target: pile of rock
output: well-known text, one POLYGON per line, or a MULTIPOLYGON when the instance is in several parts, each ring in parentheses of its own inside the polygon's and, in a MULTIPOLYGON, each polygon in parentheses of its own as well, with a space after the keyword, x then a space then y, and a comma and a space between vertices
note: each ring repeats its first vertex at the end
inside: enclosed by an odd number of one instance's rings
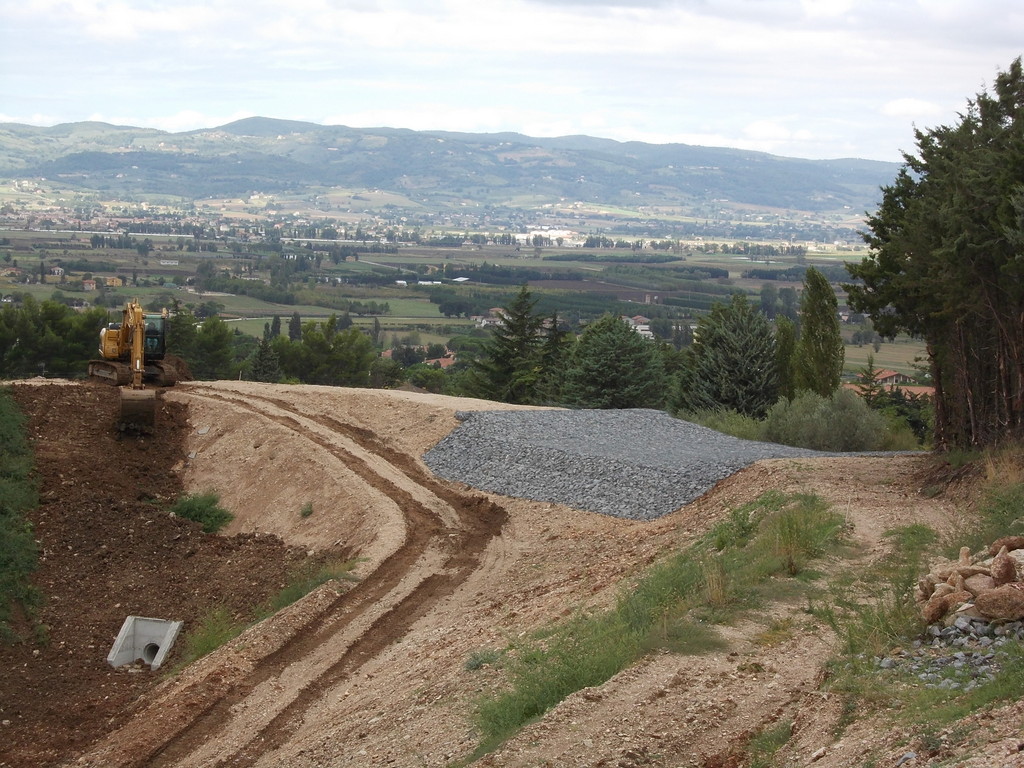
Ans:
POLYGON ((967 546, 961 549, 958 561, 941 560, 933 565, 930 572, 919 581, 915 596, 923 617, 930 624, 939 622, 950 626, 959 618, 984 620, 990 622, 1010 622, 1024 619, 1024 536, 1009 536, 995 541, 986 552, 973 557, 967 546))
POLYGON ((991 680, 998 671, 1000 664, 999 650, 1008 642, 1021 642, 1024 638, 1024 621, 1001 623, 959 616, 948 627, 938 623, 928 626, 923 636, 914 640, 909 648, 898 648, 889 656, 875 659, 877 666, 884 670, 898 670, 916 677, 928 688, 969 691, 991 680))

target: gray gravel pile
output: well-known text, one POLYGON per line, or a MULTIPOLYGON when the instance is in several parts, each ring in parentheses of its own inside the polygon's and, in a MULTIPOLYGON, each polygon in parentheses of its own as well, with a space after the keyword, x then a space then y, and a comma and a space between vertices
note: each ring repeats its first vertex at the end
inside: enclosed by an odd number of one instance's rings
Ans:
POLYGON ((948 627, 938 624, 930 625, 922 638, 914 640, 910 649, 902 649, 890 656, 874 659, 879 669, 908 674, 918 679, 928 688, 969 691, 991 680, 998 671, 1000 663, 999 650, 1006 644, 1024 642, 1024 622, 992 623, 984 620, 960 617, 948 627))
POLYGON ((560 503, 588 511, 637 520, 651 520, 673 511, 704 494, 719 481, 757 461, 769 458, 809 457, 833 455, 810 450, 737 439, 651 409, 620 410, 505 410, 456 413, 462 423, 424 455, 425 462, 436 475, 486 491, 527 499, 560 503))

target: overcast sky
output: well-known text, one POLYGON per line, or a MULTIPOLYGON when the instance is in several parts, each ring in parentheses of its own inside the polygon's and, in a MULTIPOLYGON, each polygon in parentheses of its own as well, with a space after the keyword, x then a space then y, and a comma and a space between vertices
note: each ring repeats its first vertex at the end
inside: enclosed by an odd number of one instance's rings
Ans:
POLYGON ((900 160, 900 150, 914 150, 913 128, 948 124, 1024 50, 1024 2, 1009 0, 0 0, 0 121, 47 125, 88 119, 176 131, 217 126, 241 117, 263 116, 341 125, 482 132, 515 131, 534 136, 585 134, 621 140, 737 147, 796 157, 900 160))

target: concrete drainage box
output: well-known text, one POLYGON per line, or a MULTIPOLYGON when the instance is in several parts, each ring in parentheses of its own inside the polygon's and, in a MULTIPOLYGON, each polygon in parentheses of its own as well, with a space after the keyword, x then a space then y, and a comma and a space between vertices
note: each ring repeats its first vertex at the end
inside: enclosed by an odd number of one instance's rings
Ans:
POLYGON ((154 670, 158 668, 167 657, 184 622, 134 616, 127 616, 107 658, 108 663, 115 668, 132 663, 140 659, 154 670))

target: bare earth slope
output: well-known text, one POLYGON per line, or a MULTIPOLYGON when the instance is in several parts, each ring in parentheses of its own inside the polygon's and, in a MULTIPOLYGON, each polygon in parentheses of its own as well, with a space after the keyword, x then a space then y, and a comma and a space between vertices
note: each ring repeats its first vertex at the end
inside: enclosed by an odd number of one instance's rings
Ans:
MULTIPOLYGON (((106 417, 105 391, 86 387, 16 387, 37 439, 45 495, 36 530, 46 552, 38 577, 51 599, 44 611, 52 642, 34 656, 27 645, 3 652, 1 765, 160 766, 442 766, 466 757, 478 743, 471 712, 478 693, 500 683, 500 670, 464 668, 476 651, 495 649, 582 606, 609 603, 623 580, 704 531, 728 509, 772 489, 818 492, 846 515, 867 557, 880 553, 885 529, 917 519, 942 528, 955 516, 951 504, 917 494, 923 457, 778 460, 760 463, 727 479, 698 501, 652 523, 622 520, 549 504, 490 495, 436 480, 423 465, 421 454, 456 426, 455 410, 506 407, 501 404, 399 392, 223 382, 186 384, 164 394, 163 439, 145 444, 156 462, 141 468, 134 443, 89 434, 106 417), (265 599, 299 557, 341 555, 360 557, 357 584, 329 584, 174 676, 160 679, 149 671, 105 670, 105 654, 127 612, 193 620, 215 599, 253 604, 265 599), (223 535, 204 538, 189 524, 154 513, 148 499, 176 494, 178 484, 191 491, 215 490, 237 517, 223 535), (67 507, 63 533, 47 530, 54 505, 67 507), (84 529, 91 518, 108 520, 110 509, 121 528, 84 529), (133 559, 119 553, 141 538, 147 545, 133 559), (144 561, 154 574, 149 581, 127 570, 144 561), (113 557, 123 564, 96 575, 97 564, 113 557), (72 605, 78 584, 103 586, 82 591, 81 605, 72 605)), ((905 740, 885 723, 861 725, 834 740, 840 702, 818 688, 833 639, 792 606, 765 606, 764 615, 728 629, 730 650, 701 658, 655 655, 598 688, 578 692, 478 764, 482 766, 738 766, 739 748, 752 732, 787 718, 797 724, 785 756, 791 765, 857 766, 874 749, 892 766, 906 750, 905 740), (768 620, 793 614, 802 631, 770 647, 754 642, 768 620)), ((1020 713, 1008 712, 985 725, 982 765, 1016 765, 1020 713)))

